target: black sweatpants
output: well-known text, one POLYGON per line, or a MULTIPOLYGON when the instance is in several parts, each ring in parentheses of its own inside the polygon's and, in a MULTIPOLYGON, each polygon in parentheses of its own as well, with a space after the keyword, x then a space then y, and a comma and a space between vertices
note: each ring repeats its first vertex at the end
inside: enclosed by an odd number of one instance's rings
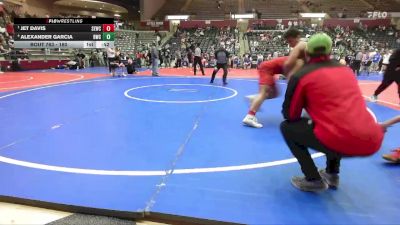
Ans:
POLYGON ((108 61, 109 70, 110 74, 112 70, 112 65, 111 65, 115 60, 114 56, 113 58, 108 58, 107 62, 108 61))
POLYGON ((227 65, 226 63, 224 64, 218 64, 216 65, 216 69, 214 69, 211 80, 210 82, 213 83, 216 75, 218 71, 222 68, 224 72, 223 75, 223 83, 226 83, 227 76, 228 74, 227 65))
POLYGON ((375 89, 374 95, 377 96, 386 89, 394 82, 396 82, 398 90, 399 100, 400 98, 400 71, 395 71, 395 68, 392 68, 388 67, 384 74, 383 79, 381 83, 376 90, 375 89))
POLYGON ((352 69, 354 73, 358 76, 360 72, 361 66, 361 60, 354 60, 352 65, 352 69))
POLYGON ((176 59, 175 68, 179 68, 182 67, 182 59, 176 59))
POLYGON ((325 147, 316 137, 313 130, 313 124, 309 124, 309 119, 303 118, 301 120, 294 122, 283 121, 280 126, 282 134, 286 142, 292 153, 298 161, 305 176, 307 180, 317 180, 322 179, 315 164, 308 150, 309 147, 315 150, 326 154, 326 172, 329 173, 338 174, 339 172, 341 156, 325 147))
POLYGON ((201 72, 202 72, 202 75, 205 75, 202 62, 200 61, 202 60, 201 57, 195 56, 194 59, 194 66, 193 64, 194 71, 194 75, 196 75, 197 69, 197 64, 199 64, 201 72))
POLYGON ((127 66, 126 64, 127 73, 130 74, 134 74, 132 73, 136 72, 136 70, 134 64, 128 64, 127 66))

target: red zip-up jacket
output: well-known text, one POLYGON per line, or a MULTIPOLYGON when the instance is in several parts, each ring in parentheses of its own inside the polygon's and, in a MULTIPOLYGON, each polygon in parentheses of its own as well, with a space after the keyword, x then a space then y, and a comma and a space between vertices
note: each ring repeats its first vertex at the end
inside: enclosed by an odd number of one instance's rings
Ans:
POLYGON ((378 151, 382 143, 384 135, 383 129, 377 124, 371 114, 367 111, 367 107, 362 95, 357 81, 353 73, 349 68, 329 60, 309 64, 291 78, 287 89, 282 112, 286 120, 295 121, 301 118, 302 108, 306 109, 312 120, 314 125, 314 133, 319 141, 324 145, 331 150, 347 156, 365 156, 370 155, 378 151))

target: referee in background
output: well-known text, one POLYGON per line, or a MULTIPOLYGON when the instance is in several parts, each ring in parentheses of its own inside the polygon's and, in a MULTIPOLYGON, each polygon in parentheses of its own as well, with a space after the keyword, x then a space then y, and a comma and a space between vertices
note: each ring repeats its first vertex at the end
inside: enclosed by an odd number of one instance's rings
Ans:
POLYGON ((114 48, 108 47, 106 50, 107 58, 109 69, 110 74, 112 75, 112 65, 111 65, 114 61, 115 60, 116 52, 114 48))
POLYGON ((194 71, 194 75, 196 75, 197 68, 197 64, 199 64, 200 68, 201 71, 203 76, 205 75, 202 63, 202 59, 201 52, 200 43, 197 43, 197 47, 195 48, 194 61, 194 67, 193 65, 194 71))
MULTIPOLYGON (((383 76, 383 79, 381 83, 376 90, 375 89, 374 95, 371 96, 371 101, 375 103, 378 99, 378 95, 384 91, 386 89, 395 81, 398 87, 398 92, 399 98, 400 100, 400 48, 396 49, 390 57, 389 59, 389 63, 383 76)), ((400 106, 400 101, 399 104, 400 106)))
POLYGON ((222 68, 224 72, 223 75, 223 84, 226 85, 227 85, 227 81, 226 81, 228 73, 227 66, 228 68, 229 55, 230 55, 228 51, 225 50, 223 46, 220 46, 220 49, 215 52, 216 66, 213 72, 212 77, 210 83, 213 83, 217 72, 222 68))

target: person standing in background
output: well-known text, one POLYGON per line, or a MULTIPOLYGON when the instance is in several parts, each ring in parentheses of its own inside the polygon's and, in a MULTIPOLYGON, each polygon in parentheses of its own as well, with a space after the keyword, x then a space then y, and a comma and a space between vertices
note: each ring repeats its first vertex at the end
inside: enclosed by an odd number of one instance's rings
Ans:
POLYGON ((109 72, 111 76, 112 74, 112 68, 111 63, 113 63, 115 59, 116 53, 114 48, 108 47, 106 50, 107 60, 109 68, 109 72))
POLYGON ((360 72, 361 67, 361 63, 363 58, 363 53, 364 49, 363 51, 357 51, 356 56, 355 54, 355 59, 353 61, 353 71, 358 77, 360 72))
POLYGON ((197 65, 199 65, 203 76, 205 75, 203 66, 202 61, 202 52, 200 47, 200 43, 197 43, 197 47, 195 48, 194 55, 194 62, 193 67, 194 71, 194 75, 196 75, 197 69, 197 65))
POLYGON ((181 51, 178 49, 175 53, 175 68, 181 68, 182 66, 182 58, 181 51))
POLYGON ((171 66, 171 53, 169 48, 166 48, 165 52, 164 53, 164 61, 165 59, 164 63, 166 68, 172 67, 171 66))
POLYGON ((191 68, 193 64, 193 56, 192 49, 190 48, 188 48, 187 51, 188 67, 191 68))
POLYGON ((384 72, 387 68, 387 67, 389 64, 389 58, 391 57, 392 51, 390 50, 386 52, 383 56, 381 72, 384 72))
POLYGON ((227 79, 228 71, 227 67, 228 67, 229 56, 229 52, 227 52, 221 45, 220 49, 215 52, 216 66, 213 72, 212 77, 210 83, 213 83, 217 72, 222 68, 224 72, 223 75, 223 84, 226 85, 227 85, 227 79))
MULTIPOLYGON (((378 95, 386 89, 394 82, 396 82, 398 90, 399 99, 400 99, 400 49, 397 49, 391 56, 389 60, 389 63, 383 76, 383 79, 379 87, 375 90, 374 95, 371 96, 371 101, 375 103, 378 99, 378 95)), ((400 101, 399 100, 399 105, 400 105, 400 101)))
POLYGON ((159 63, 159 52, 156 43, 153 42, 152 45, 151 50, 150 54, 151 53, 152 70, 152 76, 159 76, 159 67, 158 69, 159 63))
POLYGON ((378 71, 379 67, 379 62, 380 62, 382 57, 379 51, 377 50, 376 49, 376 53, 373 55, 371 67, 371 71, 376 72, 378 71))

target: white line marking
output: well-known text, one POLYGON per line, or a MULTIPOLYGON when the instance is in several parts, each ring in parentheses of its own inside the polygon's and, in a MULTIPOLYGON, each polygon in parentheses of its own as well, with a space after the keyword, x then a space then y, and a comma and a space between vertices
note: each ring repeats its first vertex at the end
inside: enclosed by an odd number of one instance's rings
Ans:
POLYGON ((140 101, 150 102, 163 103, 171 103, 182 104, 199 103, 203 103, 220 101, 229 99, 234 97, 238 95, 238 93, 235 89, 225 87, 212 85, 194 84, 159 84, 157 85, 153 85, 141 86, 129 89, 124 92, 124 95, 128 98, 140 101), (162 87, 164 86, 201 86, 225 89, 232 91, 233 93, 232 95, 225 97, 216 99, 202 100, 196 100, 192 101, 188 100, 181 101, 167 100, 157 100, 140 98, 129 95, 129 91, 130 92, 134 90, 152 87, 162 87))
MULTIPOLYGON (((31 168, 51 171, 71 173, 81 174, 100 175, 125 176, 164 176, 170 174, 183 174, 200 173, 225 172, 243 170, 257 169, 288 164, 296 162, 298 161, 294 158, 275 161, 253 164, 234 166, 202 168, 184 169, 180 169, 161 171, 132 171, 110 170, 98 170, 74 168, 55 166, 36 163, 13 159, 8 157, 0 156, 0 162, 31 168)), ((156 80, 164 78, 172 79, 176 79, 179 77, 159 77, 155 78, 149 77, 143 77, 139 78, 127 78, 107 79, 91 80, 76 82, 65 83, 41 87, 20 91, 2 96, 0 98, 1 99, 28 92, 55 87, 77 84, 97 82, 112 81, 134 79, 152 79, 156 80)), ((314 159, 325 155, 321 153, 315 153, 311 155, 314 159)), ((7 147, 12 145, 16 143, 8 144, 7 147)))
POLYGON ((18 141, 14 141, 16 142, 13 142, 4 146, 1 147, 0 150, 5 149, 14 145, 18 143, 18 141))
POLYGON ((198 90, 196 89, 169 89, 170 92, 198 92, 198 90))
POLYGON ((62 73, 62 75, 74 76, 78 76, 78 78, 57 82, 47 83, 35 85, 20 86, 16 87, 0 88, 0 90, 7 90, 14 89, 25 88, 29 88, 41 86, 44 86, 58 84, 67 82, 71 82, 83 79, 84 77, 84 75, 68 74, 66 74, 62 73))
MULTIPOLYGON (((373 82, 359 82, 359 85, 378 85, 381 83, 379 82, 371 81, 373 82)), ((377 100, 377 102, 383 103, 394 106, 400 107, 400 104, 398 104, 391 102, 381 100, 377 100)), ((369 100, 370 96, 363 95, 363 97, 369 100)))
POLYGON ((28 79, 19 80, 13 81, 8 81, 0 82, 0 84, 9 83, 14 83, 27 81, 35 79, 33 77, 29 76, 28 79))
POLYGON ((52 130, 60 128, 62 125, 63 124, 58 124, 51 127, 51 129, 54 129, 52 130))
MULTIPOLYGON (((51 171, 81 174, 115 176, 164 176, 170 174, 185 174, 204 173, 223 172, 227 172, 245 170, 258 169, 288 164, 297 162, 298 161, 294 158, 275 161, 253 164, 235 166, 217 167, 204 168, 182 169, 176 169, 172 171, 133 171, 111 170, 99 170, 85 169, 66 167, 55 166, 24 161, 14 159, 0 156, 0 162, 31 168, 44 170, 51 171)), ((311 154, 312 158, 316 158, 324 156, 323 152, 311 154)))
POLYGON ((371 109, 367 107, 367 110, 371 115, 376 123, 378 123, 378 122, 377 118, 375 114, 371 109))
MULTIPOLYGON (((381 100, 377 100, 377 102, 385 103, 386 104, 396 106, 399 108, 400 108, 400 103, 398 104, 396 104, 394 103, 381 100)), ((363 95, 363 97, 368 100, 369 100, 370 96, 363 95)))

